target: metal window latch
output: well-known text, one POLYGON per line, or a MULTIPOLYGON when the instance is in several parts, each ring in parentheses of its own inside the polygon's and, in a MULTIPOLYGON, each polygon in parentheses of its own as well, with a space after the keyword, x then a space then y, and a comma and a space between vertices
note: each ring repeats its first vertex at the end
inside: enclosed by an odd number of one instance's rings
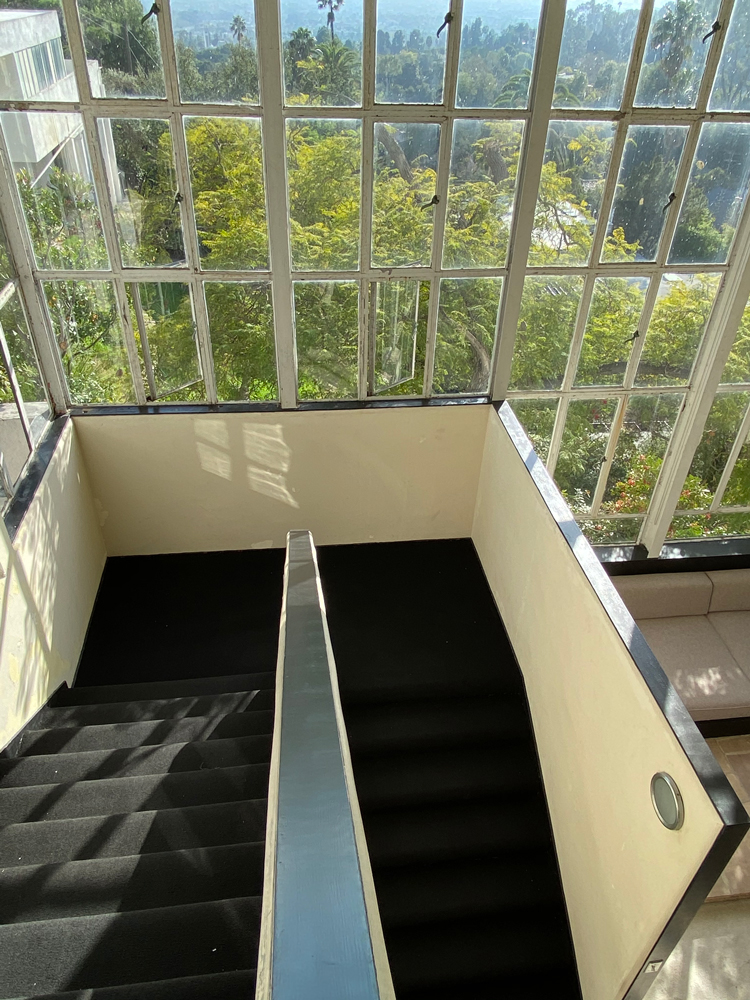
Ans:
POLYGON ((675 200, 676 198, 676 193, 672 192, 669 196, 667 203, 662 207, 662 213, 665 213, 675 200))
POLYGON ((640 335, 640 331, 636 330, 631 337, 627 338, 623 343, 626 344, 634 342, 640 335))
POLYGON ((151 16, 160 14, 160 8, 157 2, 154 2, 151 7, 149 11, 143 16, 141 20, 141 24, 144 24, 151 16))
POLYGON ((702 41, 704 45, 707 40, 717 33, 722 27, 721 23, 717 19, 713 24, 710 31, 705 35, 703 36, 702 41))
POLYGON ((430 201, 420 206, 420 210, 424 211, 431 206, 439 204, 440 198, 436 193, 430 201))
POLYGON ((448 25, 453 21, 453 14, 449 11, 445 16, 443 22, 437 31, 436 37, 439 37, 444 28, 448 25))
POLYGON ((174 202, 174 207, 176 207, 183 202, 183 197, 180 192, 175 193, 174 202))

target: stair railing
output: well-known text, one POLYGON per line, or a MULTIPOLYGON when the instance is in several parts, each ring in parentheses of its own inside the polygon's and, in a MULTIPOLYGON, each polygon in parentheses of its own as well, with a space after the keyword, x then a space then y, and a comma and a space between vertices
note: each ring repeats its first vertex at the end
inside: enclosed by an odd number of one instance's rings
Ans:
POLYGON ((269 790, 265 869, 256 1000, 395 1000, 354 781, 314 544, 309 531, 293 531, 288 534, 276 686, 276 708, 269 790))

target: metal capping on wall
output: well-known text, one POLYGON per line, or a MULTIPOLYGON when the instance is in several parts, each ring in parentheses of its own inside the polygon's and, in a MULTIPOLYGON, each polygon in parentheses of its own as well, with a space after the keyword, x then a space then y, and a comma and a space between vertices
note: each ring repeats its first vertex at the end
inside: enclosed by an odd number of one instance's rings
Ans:
POLYGON ((498 417, 527 469, 545 504, 569 546, 572 553, 626 647, 668 724, 672 730, 723 824, 722 829, 637 975, 622 1000, 642 1000, 654 981, 653 973, 671 953, 724 869, 750 826, 750 818, 707 744, 628 611, 591 546, 586 541, 571 512, 508 403, 494 403, 498 417))
POLYGON ((256 999, 268 1000, 395 1000, 351 765, 314 544, 309 531, 291 531, 288 536, 276 687, 276 708, 269 791, 264 888, 256 999))

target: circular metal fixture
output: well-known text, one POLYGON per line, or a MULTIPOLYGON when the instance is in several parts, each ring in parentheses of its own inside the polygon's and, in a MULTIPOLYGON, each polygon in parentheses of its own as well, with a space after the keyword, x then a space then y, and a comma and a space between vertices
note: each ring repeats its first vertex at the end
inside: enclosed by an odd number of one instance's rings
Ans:
POLYGON ((684 803, 679 789, 673 778, 665 772, 657 772, 651 780, 651 799, 658 818, 667 829, 677 830, 682 827, 684 819, 684 803))

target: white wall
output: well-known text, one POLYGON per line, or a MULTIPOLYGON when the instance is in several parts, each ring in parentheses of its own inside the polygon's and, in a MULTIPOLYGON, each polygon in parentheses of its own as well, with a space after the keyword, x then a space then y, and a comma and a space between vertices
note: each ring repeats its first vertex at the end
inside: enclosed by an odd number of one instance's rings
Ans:
POLYGON ((75 419, 109 555, 241 549, 257 546, 284 546, 288 529, 309 529, 317 545, 327 544, 467 536, 471 530, 487 412, 487 406, 439 406, 431 407, 195 415, 86 416, 75 419))
POLYGON ((0 580, 0 748, 8 743, 64 679, 72 683, 106 557, 106 552, 72 422, 67 423, 48 468, 12 543, 0 518, 0 566, 5 576, 0 580))
POLYGON ((473 528, 473 539, 524 676, 545 785, 583 991, 584 1000, 619 1000, 640 969, 722 827, 720 819, 615 628, 557 526, 498 416, 490 411, 473 528), (650 800, 650 780, 659 770, 669 772, 680 786, 685 804, 685 823, 680 831, 669 831, 659 822, 650 800))

